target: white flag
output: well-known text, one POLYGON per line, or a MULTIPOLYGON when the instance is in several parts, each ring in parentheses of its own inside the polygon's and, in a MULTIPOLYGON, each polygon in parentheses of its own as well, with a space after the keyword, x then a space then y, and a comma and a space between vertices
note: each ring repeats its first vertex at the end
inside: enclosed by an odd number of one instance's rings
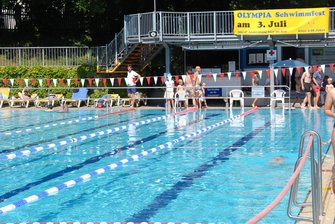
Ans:
POLYGON ((114 78, 110 78, 111 86, 114 86, 114 78))
POLYGON ((158 77, 156 76, 154 76, 154 80, 155 86, 157 83, 158 77))
POLYGON ((95 82, 97 87, 99 86, 99 83, 100 79, 99 78, 95 78, 95 82))
POLYGON ((67 84, 69 88, 71 84, 71 79, 67 79, 67 84))
POLYGON ((81 79, 82 88, 83 86, 84 88, 85 83, 85 79, 81 79))
POLYGON ((293 73, 293 67, 289 67, 289 70, 291 77, 293 73))
POLYGON ((53 83, 56 88, 57 85, 57 79, 53 79, 53 83))
POLYGON ((14 79, 10 79, 11 86, 15 85, 14 84, 14 79))
POLYGON ((25 86, 29 86, 28 83, 28 79, 24 79, 25 85, 25 86))
POLYGON ((143 83, 144 77, 140 77, 140 82, 143 87, 143 83))
POLYGON ((182 75, 182 79, 185 85, 186 81, 186 75, 182 75))
POLYGON ((128 85, 129 81, 128 83, 129 79, 127 78, 128 77, 124 78, 126 84, 128 87, 128 85))
POLYGON ((243 78, 245 81, 246 75, 246 71, 242 71, 243 78))
POLYGON ((263 71, 262 70, 258 70, 259 76, 261 80, 262 78, 262 73, 263 71))
POLYGON ((38 81, 41 88, 43 85, 43 80, 42 79, 38 79, 38 81))
POLYGON ((212 76, 213 74, 213 78, 216 83, 217 73, 213 73, 212 76))
POLYGON ((231 72, 227 72, 228 78, 230 81, 231 77, 231 72))
POLYGON ((325 71, 325 64, 323 64, 321 66, 323 74, 325 71))
POLYGON ((308 68, 310 67, 307 66, 305 67, 304 67, 306 72, 308 72, 308 68))
POLYGON ((274 72, 277 79, 278 73, 278 69, 274 69, 274 72))
POLYGON ((202 74, 200 74, 198 75, 199 79, 200 84, 202 79, 202 74))

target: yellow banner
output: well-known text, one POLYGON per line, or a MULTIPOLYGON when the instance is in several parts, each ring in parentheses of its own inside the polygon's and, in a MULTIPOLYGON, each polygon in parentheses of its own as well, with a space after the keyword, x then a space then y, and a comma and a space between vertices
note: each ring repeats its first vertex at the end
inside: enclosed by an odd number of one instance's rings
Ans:
POLYGON ((328 33, 329 29, 329 8, 304 8, 302 9, 289 9, 267 10, 246 10, 234 11, 234 35, 276 35, 299 34, 313 34, 328 33))

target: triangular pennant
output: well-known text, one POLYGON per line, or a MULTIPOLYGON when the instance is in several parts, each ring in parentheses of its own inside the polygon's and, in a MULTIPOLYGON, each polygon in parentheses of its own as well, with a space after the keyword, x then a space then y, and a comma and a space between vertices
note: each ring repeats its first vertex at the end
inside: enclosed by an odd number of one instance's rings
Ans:
POLYGON ((38 79, 38 81, 41 88, 43 85, 43 80, 42 79, 38 79))
POLYGON ((140 83, 142 87, 143 85, 143 83, 144 77, 140 77, 140 83))
POLYGON ((220 73, 220 77, 223 81, 224 77, 224 73, 220 73))
POLYGON ((227 72, 228 78, 230 81, 231 77, 231 72, 227 72))
POLYGON ((77 78, 73 78, 73 80, 75 84, 75 86, 78 86, 78 79, 77 78))
POLYGON ((95 82, 97 87, 99 86, 100 79, 99 78, 95 78, 95 82))
POLYGON ((333 73, 334 71, 334 64, 330 64, 330 69, 333 73))
POLYGON ((277 79, 278 73, 278 69, 274 69, 274 72, 277 79))
POLYGON ((24 79, 25 85, 25 86, 29 86, 28 80, 29 81, 28 79, 24 79))
POLYGON ((71 79, 67 79, 67 86, 70 87, 71 83, 71 79))
POLYGON ((242 74, 244 81, 246 77, 246 71, 243 71, 242 74))
POLYGON ((317 65, 313 65, 313 71, 316 72, 318 66, 317 65))
POLYGON ((289 67, 289 70, 291 77, 293 73, 293 67, 289 67))
POLYGON ((14 84, 14 79, 10 79, 11 86, 15 85, 14 84))
POLYGON ((325 64, 323 64, 321 66, 323 74, 325 71, 325 64))
POLYGON ((111 86, 114 86, 114 78, 110 78, 111 86))
POLYGON ((92 86, 93 78, 88 78, 88 82, 90 87, 92 86))
POLYGON ((150 85, 150 81, 151 77, 146 77, 146 80, 148 84, 149 87, 150 85))
POLYGON ((182 75, 183 83, 187 82, 186 81, 186 75, 182 75))
POLYGON ((103 78, 103 84, 105 88, 107 85, 107 79, 105 78, 103 78))
POLYGON ((53 79, 54 88, 55 87, 57 86, 57 79, 53 79))
POLYGON ((213 74, 213 78, 216 83, 217 76, 217 73, 213 73, 212 76, 213 74))
POLYGON ((63 78, 59 80, 61 86, 64 87, 64 78, 63 78))
POLYGON ((178 83, 179 77, 179 75, 176 75, 175 78, 175 82, 178 83))
POLYGON ((156 76, 153 77, 154 81, 154 84, 157 85, 157 83, 158 77, 156 76))
POLYGON ((50 86, 50 79, 46 79, 46 83, 49 88, 50 86))
POLYGON ((202 75, 200 74, 198 75, 199 79, 200 84, 201 83, 202 77, 202 75))
POLYGON ((297 72, 299 76, 301 73, 301 67, 297 67, 297 72))
POLYGON ((210 74, 208 72, 206 75, 206 80, 209 80, 210 78, 210 74))
POLYGON ((80 79, 82 87, 84 87, 85 83, 85 79, 81 79, 81 81, 80 79))
POLYGON ((162 76, 160 77, 162 84, 163 84, 165 80, 164 81, 164 76, 162 76))
POLYGON ((18 86, 21 86, 22 84, 22 79, 18 79, 17 82, 18 82, 18 86))
MULTIPOLYGON (((118 84, 120 87, 122 79, 121 78, 117 78, 118 84)), ((127 79, 127 78, 126 77, 126 79, 127 79)))
POLYGON ((281 68, 282 73, 285 78, 286 75, 286 68, 281 68))
POLYGON ((5 87, 7 87, 8 81, 8 79, 4 78, 3 81, 5 87))
POLYGON ((263 71, 262 70, 258 70, 259 76, 261 80, 262 78, 262 73, 263 71))
POLYGON ((270 78, 270 70, 268 68, 266 71, 268 78, 270 78))
POLYGON ((36 80, 34 79, 31 80, 31 85, 34 86, 35 86, 36 82, 36 80))
POLYGON ((240 79, 239 78, 239 72, 237 71, 235 72, 236 80, 240 79))

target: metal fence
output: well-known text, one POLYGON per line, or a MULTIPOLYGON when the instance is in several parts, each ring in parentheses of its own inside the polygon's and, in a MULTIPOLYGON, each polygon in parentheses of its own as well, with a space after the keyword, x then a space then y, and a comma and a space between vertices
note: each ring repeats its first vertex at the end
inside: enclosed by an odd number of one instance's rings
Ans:
POLYGON ((38 66, 76 66, 84 64, 88 64, 92 65, 96 56, 97 48, 83 47, 0 47, 0 66, 38 66))

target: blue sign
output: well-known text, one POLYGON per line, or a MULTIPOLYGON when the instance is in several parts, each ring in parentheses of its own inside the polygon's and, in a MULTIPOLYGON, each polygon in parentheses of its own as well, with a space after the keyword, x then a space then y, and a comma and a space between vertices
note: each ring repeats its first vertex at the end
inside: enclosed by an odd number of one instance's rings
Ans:
POLYGON ((253 86, 252 89, 252 97, 264 97, 264 91, 265 93, 264 88, 263 86, 262 86, 253 86))
POLYGON ((214 97, 221 97, 222 95, 222 88, 205 88, 205 96, 214 97))

